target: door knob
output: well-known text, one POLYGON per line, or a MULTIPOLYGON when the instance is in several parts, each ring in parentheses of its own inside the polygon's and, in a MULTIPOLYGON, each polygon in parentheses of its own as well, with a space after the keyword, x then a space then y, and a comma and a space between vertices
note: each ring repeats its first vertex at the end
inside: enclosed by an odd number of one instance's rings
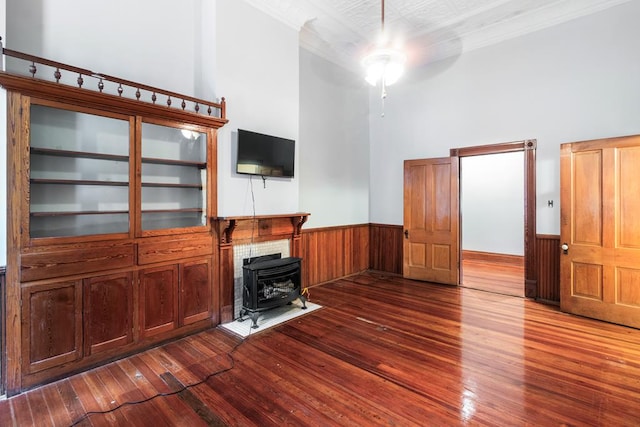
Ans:
POLYGON ((567 243, 563 243, 561 246, 561 248, 563 252, 564 255, 568 254, 569 245, 567 243))
POLYGON ((404 230, 404 234, 406 239, 410 238, 409 237, 409 232, 408 230, 404 230))

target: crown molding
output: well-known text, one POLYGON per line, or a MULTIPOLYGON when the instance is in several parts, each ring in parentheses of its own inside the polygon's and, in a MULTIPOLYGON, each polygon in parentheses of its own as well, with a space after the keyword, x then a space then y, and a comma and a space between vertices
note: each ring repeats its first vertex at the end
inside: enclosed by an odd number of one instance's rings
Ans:
POLYGON ((248 4, 257 9, 281 22, 297 31, 299 31, 306 22, 315 17, 309 13, 309 10, 304 8, 302 2, 293 0, 243 0, 248 4))

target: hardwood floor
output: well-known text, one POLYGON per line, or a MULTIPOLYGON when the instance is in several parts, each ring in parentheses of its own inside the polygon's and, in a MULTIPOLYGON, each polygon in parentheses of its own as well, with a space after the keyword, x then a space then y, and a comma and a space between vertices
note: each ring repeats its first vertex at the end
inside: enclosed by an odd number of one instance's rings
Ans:
POLYGON ((556 308, 519 298, 463 288, 449 287, 366 273, 311 288, 311 300, 324 307, 277 327, 251 335, 243 342, 218 328, 186 338, 40 388, 0 402, 0 426, 67 425, 124 426, 194 426, 211 425, 252 426, 310 425, 314 426, 525 425, 619 426, 640 424, 640 331, 561 313, 556 308), (210 376, 205 382, 173 395, 151 398, 157 394, 182 390, 180 384, 195 384, 210 376), (83 418, 88 411, 111 410, 115 411, 83 418), (123 403, 151 399, 147 402, 119 407, 123 403))
POLYGON ((524 297, 524 284, 525 278, 524 269, 524 265, 516 265, 508 263, 494 262, 483 260, 472 260, 462 259, 461 279, 462 285, 466 287, 496 293, 524 297))

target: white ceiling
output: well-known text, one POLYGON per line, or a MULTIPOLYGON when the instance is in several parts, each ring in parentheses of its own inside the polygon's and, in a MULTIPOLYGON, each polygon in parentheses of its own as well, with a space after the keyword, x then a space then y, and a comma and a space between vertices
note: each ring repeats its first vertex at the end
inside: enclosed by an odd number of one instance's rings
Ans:
MULTIPOLYGON (((409 58, 409 65, 420 65, 453 56, 609 8, 632 0, 385 0, 385 28, 391 37, 401 42, 409 58)), ((305 48, 333 62, 354 70, 358 69, 360 60, 376 40, 381 28, 381 0, 246 0, 248 3, 300 31, 300 44, 305 48)))

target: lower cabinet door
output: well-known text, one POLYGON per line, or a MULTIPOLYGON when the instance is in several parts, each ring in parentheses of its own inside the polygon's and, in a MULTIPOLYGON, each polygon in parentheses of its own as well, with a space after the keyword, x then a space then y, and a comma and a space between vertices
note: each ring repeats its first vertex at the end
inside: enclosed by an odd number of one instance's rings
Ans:
POLYGON ((178 265, 165 266, 146 269, 139 272, 140 276, 140 334, 142 338, 151 336, 169 331, 177 327, 178 301, 178 265))
POLYGON ((133 341, 133 289, 132 272, 84 279, 84 339, 85 355, 93 354, 126 345, 133 341))
POLYGON ((180 277, 179 284, 180 290, 179 313, 180 325, 186 325, 210 318, 211 316, 211 266, 209 260, 202 260, 200 261, 185 263, 180 265, 180 277))
POLYGON ((23 285, 21 292, 22 300, 22 361, 24 373, 35 373, 59 365, 80 359, 82 355, 82 297, 81 280, 42 285, 23 285))

